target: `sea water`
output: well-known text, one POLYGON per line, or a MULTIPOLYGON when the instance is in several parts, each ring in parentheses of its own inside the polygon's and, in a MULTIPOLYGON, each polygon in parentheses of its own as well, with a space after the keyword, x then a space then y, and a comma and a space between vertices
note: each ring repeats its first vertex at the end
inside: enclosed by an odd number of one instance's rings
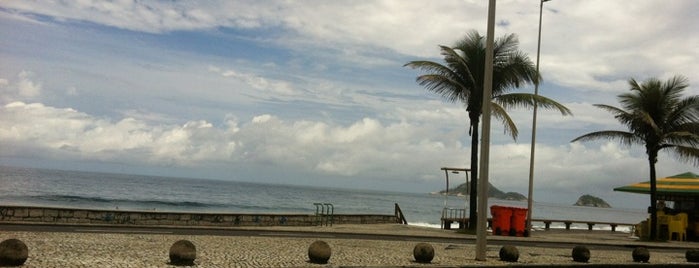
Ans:
MULTIPOLYGON (((405 193, 388 191, 345 189, 214 180, 72 171, 0 166, 0 205, 42 206, 93 209, 143 210, 189 212, 256 213, 289 213, 312 214, 318 209, 313 203, 329 203, 333 205, 335 214, 394 214, 394 203, 399 205, 409 224, 440 228, 440 218, 443 207, 468 208, 467 197, 444 196, 425 193, 405 193)), ((533 218, 578 221, 592 220, 602 222, 636 223, 648 217, 644 210, 581 207, 559 204, 533 202, 533 218)), ((488 206, 499 205, 526 208, 527 202, 490 199, 488 206)), ((609 226, 597 225, 596 229, 608 229, 609 226)), ((552 224, 552 228, 563 228, 562 224, 552 224)), ((583 223, 572 228, 588 228, 583 223)), ((534 222, 536 228, 542 228, 534 222)))

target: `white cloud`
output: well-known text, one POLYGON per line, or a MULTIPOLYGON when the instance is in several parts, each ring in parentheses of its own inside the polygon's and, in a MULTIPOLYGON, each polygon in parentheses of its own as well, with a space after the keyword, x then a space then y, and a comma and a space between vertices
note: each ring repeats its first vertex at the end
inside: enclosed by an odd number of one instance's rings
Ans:
MULTIPOLYGON (((24 14, 39 14, 67 20, 88 21, 125 29, 157 33, 172 31, 215 29, 219 27, 262 30, 273 29, 281 30, 278 34, 261 36, 259 41, 293 49, 300 53, 313 54, 325 59, 344 60, 352 64, 361 64, 367 66, 403 63, 386 57, 387 50, 417 57, 438 57, 438 44, 450 45, 471 28, 484 32, 485 24, 486 3, 481 1, 443 1, 435 2, 386 0, 366 2, 347 1, 311 2, 305 1, 283 2, 231 1, 188 2, 136 2, 126 1, 104 2, 99 1, 57 2, 13 1, 1 4, 17 16, 24 14)), ((699 42, 692 26, 699 23, 695 15, 699 8, 694 1, 673 1, 672 6, 662 1, 639 1, 631 5, 626 1, 599 1, 553 1, 545 3, 545 8, 542 43, 542 71, 549 82, 580 90, 618 90, 629 77, 664 76, 675 74, 692 75, 699 72, 698 57, 694 52, 699 42)), ((518 33, 523 49, 533 57, 535 52, 538 15, 538 5, 523 1, 503 1, 498 4, 498 19, 507 22, 497 30, 497 34, 518 33)), ((286 92, 290 89, 282 85, 267 82, 258 75, 240 74, 242 78, 256 85, 286 92)))
MULTIPOLYGON (((689 26, 699 23, 696 16, 690 15, 699 8, 694 1, 677 1, 670 5, 662 1, 638 1, 631 5, 625 1, 552 1, 545 3, 546 8, 557 12, 545 11, 542 38, 541 69, 547 81, 582 91, 595 90, 618 92, 627 88, 626 80, 632 77, 643 79, 650 76, 664 77, 676 74, 694 75, 699 68, 695 48, 699 43, 699 39, 693 34, 697 27, 689 26)), ((528 38, 531 56, 534 52, 536 39, 528 38)), ((525 32, 519 29, 514 32, 525 32)))
MULTIPOLYGON (((305 120, 287 121, 270 114, 263 114, 242 122, 230 116, 219 126, 204 120, 192 120, 182 124, 161 124, 127 117, 116 120, 108 120, 67 108, 58 108, 36 103, 13 102, 0 108, 0 157, 32 158, 52 161, 97 161, 138 166, 191 168, 203 170, 214 164, 231 167, 248 167, 256 171, 277 172, 289 179, 312 176, 321 184, 331 180, 343 179, 347 182, 367 179, 396 184, 422 184, 418 190, 425 192, 440 189, 443 185, 443 174, 438 168, 445 166, 468 167, 470 149, 460 142, 465 139, 465 131, 433 131, 440 128, 439 123, 418 122, 408 119, 401 122, 387 123, 375 118, 366 118, 344 125, 327 122, 305 120)), ((578 143, 559 145, 537 144, 535 172, 535 197, 538 201, 571 202, 562 199, 578 196, 583 193, 593 193, 612 202, 624 199, 612 192, 612 188, 647 179, 648 173, 644 152, 638 148, 626 148, 610 142, 586 144, 578 143)), ((490 182, 502 190, 526 193, 530 153, 528 144, 491 144, 490 182)), ((658 176, 671 175, 693 170, 691 166, 675 161, 663 153, 658 164, 658 176)), ((239 171, 233 168, 227 173, 239 171)))
POLYGON ((77 157, 81 159, 98 159, 104 161, 124 161, 134 164, 144 162, 159 165, 199 166, 208 161, 231 163, 263 165, 269 163, 300 172, 347 176, 361 175, 408 180, 424 177, 426 165, 430 169, 446 163, 457 163, 465 157, 458 142, 437 140, 420 126, 407 123, 383 124, 376 119, 365 118, 346 126, 310 121, 287 122, 268 114, 257 116, 247 123, 241 124, 231 120, 221 128, 202 120, 190 121, 183 125, 150 124, 145 121, 132 118, 125 118, 115 121, 102 119, 71 109, 56 108, 37 103, 13 102, 2 107, 0 123, 0 139, 4 145, 22 144, 35 151, 45 151, 57 157, 77 157), (397 170, 389 167, 404 167, 397 170))
POLYGON ((233 78, 238 80, 248 85, 252 88, 268 92, 272 95, 276 96, 280 95, 287 96, 297 95, 297 94, 290 84, 284 81, 280 81, 272 79, 265 78, 256 74, 239 72, 234 70, 221 70, 219 67, 211 66, 210 65, 209 70, 213 72, 218 73, 222 76, 228 78, 233 78))
POLYGON ((34 81, 33 79, 34 73, 27 71, 22 71, 17 74, 17 79, 13 81, 4 78, 0 79, 0 92, 1 93, 0 101, 4 102, 8 102, 16 100, 33 100, 40 96, 42 92, 42 83, 34 81))
MULTIPOLYGON (((459 142, 465 135, 445 136, 439 132, 429 131, 437 126, 408 120, 398 123, 383 123, 376 119, 366 118, 345 126, 317 121, 286 121, 269 114, 259 115, 242 124, 231 118, 224 126, 216 126, 209 122, 201 120, 190 121, 182 125, 153 124, 133 118, 125 118, 115 121, 102 119, 71 109, 50 107, 39 103, 13 102, 2 107, 0 122, 0 144, 10 147, 23 144, 33 152, 44 151, 46 156, 61 158, 98 159, 104 161, 122 161, 133 164, 146 162, 154 165, 205 166, 209 162, 264 166, 271 169, 278 168, 290 174, 312 174, 332 176, 347 176, 395 180, 428 180, 439 185, 443 179, 437 168, 444 166, 467 166, 470 150, 459 142)), ((610 190, 612 186, 646 177, 646 162, 642 151, 621 147, 614 143, 601 143, 598 148, 578 143, 556 146, 538 144, 536 174, 538 189, 602 189, 610 190)), ((491 144, 491 182, 509 191, 526 191, 529 162, 529 144, 491 144)), ((670 162, 662 156, 659 175, 670 175, 686 171, 689 166, 670 162)))
POLYGON ((131 118, 124 118, 115 122, 98 118, 67 108, 62 109, 48 106, 38 103, 26 104, 22 102, 14 102, 3 106, 2 111, 3 116, 1 120, 4 126, 0 131, 0 139, 7 144, 20 144, 37 149, 58 152, 68 149, 71 156, 77 153, 81 159, 113 160, 127 158, 132 163, 143 161, 159 164, 172 163, 186 166, 197 162, 229 156, 235 149, 235 143, 226 140, 228 134, 222 130, 213 129, 211 124, 204 121, 191 121, 182 126, 173 125, 167 126, 149 125, 145 122, 131 118), (138 152, 134 156, 131 152, 138 152))
MULTIPOLYGON (((170 4, 158 2, 136 2, 127 0, 110 2, 96 1, 75 1, 42 3, 38 1, 24 1, 16 3, 6 3, 6 7, 14 11, 33 13, 52 16, 59 20, 70 20, 89 21, 120 28, 150 32, 160 32, 173 30, 196 29, 206 28, 214 26, 216 22, 205 12, 187 3, 170 2, 170 4)), ((216 5, 208 11, 216 13, 216 5)))
POLYGON ((37 83, 31 80, 32 73, 26 71, 22 71, 18 76, 19 80, 17 83, 17 87, 19 96, 24 97, 31 98, 40 95, 42 87, 41 83, 37 83))

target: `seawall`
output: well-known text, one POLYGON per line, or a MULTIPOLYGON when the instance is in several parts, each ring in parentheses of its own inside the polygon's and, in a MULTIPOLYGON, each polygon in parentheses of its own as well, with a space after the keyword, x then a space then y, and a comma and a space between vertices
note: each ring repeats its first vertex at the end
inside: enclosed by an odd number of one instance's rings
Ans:
POLYGON ((396 215, 362 214, 335 214, 331 215, 266 213, 209 213, 187 212, 141 211, 108 210, 69 208, 21 206, 0 206, 0 223, 34 223, 57 224, 97 224, 143 226, 200 226, 223 227, 250 226, 309 226, 335 224, 383 224, 400 222, 396 215))

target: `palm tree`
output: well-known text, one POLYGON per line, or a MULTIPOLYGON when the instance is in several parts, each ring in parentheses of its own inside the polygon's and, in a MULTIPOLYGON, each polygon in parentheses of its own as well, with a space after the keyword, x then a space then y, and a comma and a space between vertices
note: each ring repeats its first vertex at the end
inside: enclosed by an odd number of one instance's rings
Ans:
POLYGON ((639 85, 635 79, 629 79, 630 91, 617 96, 623 108, 599 104, 594 105, 599 108, 611 112, 618 121, 627 127, 628 131, 609 130, 593 132, 575 138, 572 142, 598 139, 617 140, 624 145, 638 144, 645 146, 650 170, 650 198, 651 208, 650 239, 657 239, 656 182, 656 164, 659 150, 666 149, 681 161, 689 162, 696 166, 699 165, 699 121, 699 96, 695 95, 683 99, 681 95, 684 89, 688 87, 688 79, 682 76, 676 76, 664 82, 652 77, 639 85))
MULTIPOLYGON (((427 73, 417 77, 416 81, 430 91, 437 93, 450 102, 462 102, 465 106, 470 121, 469 132, 471 136, 471 172, 469 228, 473 229, 476 225, 477 184, 478 174, 478 163, 479 125, 482 112, 483 88, 486 49, 485 38, 476 31, 471 31, 465 38, 457 42, 454 47, 440 46, 441 54, 444 58, 445 64, 429 61, 412 61, 404 65, 412 68, 421 70, 427 73)), ((529 83, 538 82, 538 76, 534 65, 525 54, 518 50, 518 41, 515 34, 510 34, 497 39, 494 44, 492 94, 492 114, 504 124, 506 133, 516 139, 518 132, 517 127, 504 109, 518 107, 531 107, 535 104, 543 108, 553 108, 558 110, 564 115, 570 114, 569 110, 562 105, 550 99, 537 95, 526 93, 508 93, 513 89, 529 83)))

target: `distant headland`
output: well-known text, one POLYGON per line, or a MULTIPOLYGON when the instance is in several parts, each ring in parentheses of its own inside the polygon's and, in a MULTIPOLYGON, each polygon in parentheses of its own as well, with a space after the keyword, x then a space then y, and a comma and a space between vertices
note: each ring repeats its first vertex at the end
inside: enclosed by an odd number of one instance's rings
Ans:
MULTIPOLYGON (((516 192, 504 192, 500 190, 491 184, 489 182, 489 186, 488 197, 493 198, 506 200, 523 201, 527 200, 526 196, 516 192)), ((460 196, 464 196, 468 195, 468 188, 466 183, 462 183, 456 187, 448 190, 448 191, 448 195, 453 196, 457 195, 460 196)), ((433 194, 439 194, 444 195, 447 191, 443 190, 438 192, 434 192, 433 194)))

